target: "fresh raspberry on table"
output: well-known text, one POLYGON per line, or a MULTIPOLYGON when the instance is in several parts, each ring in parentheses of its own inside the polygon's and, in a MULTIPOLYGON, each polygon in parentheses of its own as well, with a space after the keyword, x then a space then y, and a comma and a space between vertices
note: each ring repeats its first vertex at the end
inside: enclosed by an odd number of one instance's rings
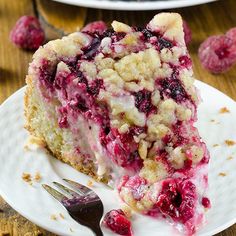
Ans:
POLYGON ((186 21, 183 20, 183 24, 184 36, 185 42, 187 46, 191 41, 192 39, 192 34, 191 30, 186 21))
POLYGON ((236 41, 232 35, 234 35, 236 31, 236 30, 232 30, 234 31, 229 31, 226 35, 212 36, 208 38, 200 45, 198 53, 201 62, 203 66, 204 67, 213 73, 221 73, 227 71, 236 61, 236 41))
POLYGON ((233 28, 231 28, 228 32, 227 30, 226 37, 227 37, 231 39, 232 41, 233 39, 233 43, 236 43, 236 27, 233 28))
POLYGON ((81 29, 81 32, 88 32, 102 34, 107 28, 107 26, 105 22, 103 21, 96 21, 92 22, 86 25, 85 27, 81 29))
POLYGON ((10 35, 10 40, 16 45, 21 48, 27 49, 30 50, 35 50, 39 48, 43 43, 45 39, 45 35, 43 30, 37 18, 33 16, 22 16, 16 23, 13 29, 11 30, 10 35))

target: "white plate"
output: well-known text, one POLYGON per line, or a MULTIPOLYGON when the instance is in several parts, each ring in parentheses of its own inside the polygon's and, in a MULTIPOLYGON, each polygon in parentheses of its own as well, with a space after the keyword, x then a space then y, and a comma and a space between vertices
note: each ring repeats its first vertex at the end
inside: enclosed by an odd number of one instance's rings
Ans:
MULTIPOLYGON (((85 185, 90 178, 78 172, 69 166, 58 161, 54 158, 49 157, 44 150, 26 151, 24 147, 28 134, 24 128, 23 107, 23 95, 26 88, 22 88, 10 97, 0 108, 0 195, 15 209, 21 214, 31 221, 48 230, 63 236, 72 235, 86 236, 93 235, 88 229, 78 224, 71 219, 62 206, 47 193, 41 186, 42 183, 50 183, 56 181, 62 182, 62 178, 67 178, 75 180, 85 185), (42 174, 42 182, 40 183, 34 183, 32 187, 27 183, 23 181, 21 177, 23 172, 27 172, 33 175, 38 171, 42 174), (51 214, 59 215, 60 212, 64 215, 65 219, 58 218, 57 220, 50 219, 51 214)), ((236 222, 236 189, 235 185, 236 173, 235 169, 236 165, 236 146, 229 147, 224 144, 224 140, 229 139, 236 140, 236 133, 234 129, 236 117, 236 103, 225 95, 213 88, 197 80, 196 85, 201 91, 203 102, 199 108, 199 120, 198 125, 201 135, 208 145, 211 155, 209 179, 210 185, 210 195, 212 203, 212 208, 207 214, 208 224, 196 235, 201 236, 210 236, 223 230, 236 222), (219 109, 225 106, 232 112, 225 114, 219 114, 219 109), (219 176, 220 171, 226 173, 225 177, 219 176), (226 159, 230 156, 234 157, 231 161, 226 159), (219 147, 213 147, 214 144, 219 144, 219 147), (210 121, 215 118, 215 122, 210 121)), ((159 235, 163 236, 176 235, 171 227, 165 222, 152 219, 146 216, 135 215, 133 220, 134 236, 150 235, 155 236, 159 235)), ((96 183, 94 189, 102 199, 106 212, 111 209, 119 208, 120 204, 116 194, 105 186, 101 184, 96 183)), ((108 230, 104 229, 105 235, 112 235, 108 230)))
POLYGON ((62 0, 53 0, 55 1, 68 4, 86 7, 93 8, 105 9, 118 10, 157 10, 175 8, 191 6, 215 1, 217 0, 143 0, 137 1, 133 0, 131 1, 125 0, 121 1, 111 0, 62 0))

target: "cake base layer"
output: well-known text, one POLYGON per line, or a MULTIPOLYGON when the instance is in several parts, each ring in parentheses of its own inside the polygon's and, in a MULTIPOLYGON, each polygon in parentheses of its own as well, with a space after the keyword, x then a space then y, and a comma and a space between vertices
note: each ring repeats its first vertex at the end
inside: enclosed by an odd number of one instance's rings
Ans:
MULTIPOLYGON (((85 174, 90 176, 96 180, 108 183, 109 177, 102 176, 104 177, 102 178, 97 175, 97 170, 94 165, 95 164, 91 161, 85 164, 77 161, 76 156, 74 159, 73 154, 63 155, 62 156, 63 150, 73 150, 74 148, 67 143, 68 140, 66 139, 65 134, 63 134, 58 126, 58 122, 56 117, 50 115, 50 123, 47 118, 49 116, 46 112, 49 108, 44 106, 50 106, 49 104, 45 104, 37 90, 35 89, 33 84, 32 77, 27 76, 26 80, 27 84, 26 92, 24 98, 25 108, 25 114, 26 120, 25 127, 29 132, 33 136, 39 139, 44 143, 46 148, 52 155, 52 156, 65 163, 70 165, 77 170, 85 174)), ((51 108, 53 111, 53 108, 51 104, 51 108)))

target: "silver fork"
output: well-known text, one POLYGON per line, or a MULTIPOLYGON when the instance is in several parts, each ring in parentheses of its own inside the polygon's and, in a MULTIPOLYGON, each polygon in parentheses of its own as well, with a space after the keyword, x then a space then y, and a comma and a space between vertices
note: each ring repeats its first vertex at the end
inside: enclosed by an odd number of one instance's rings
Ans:
POLYGON ((61 203, 65 207, 72 218, 79 223, 90 228, 96 236, 103 236, 100 226, 100 221, 102 217, 103 213, 103 205, 101 200, 97 194, 92 190, 85 186, 73 181, 66 179, 62 179, 73 188, 77 190, 77 192, 74 191, 57 182, 53 182, 54 185, 61 190, 71 196, 67 197, 55 189, 45 184, 42 184, 45 190, 61 203))

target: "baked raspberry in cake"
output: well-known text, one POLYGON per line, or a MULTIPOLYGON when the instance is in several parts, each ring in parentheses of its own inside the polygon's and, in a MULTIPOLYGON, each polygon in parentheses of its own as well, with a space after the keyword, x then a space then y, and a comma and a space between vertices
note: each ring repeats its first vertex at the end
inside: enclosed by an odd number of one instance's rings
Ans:
POLYGON ((124 202, 140 213, 151 216, 159 220, 163 219, 175 225, 186 235, 192 235, 204 221, 204 209, 210 206, 206 191, 208 186, 207 166, 209 161, 209 155, 206 147, 194 125, 197 119, 197 108, 199 101, 198 93, 194 85, 194 79, 191 60, 184 41, 183 24, 180 15, 173 13, 160 13, 151 20, 145 28, 132 27, 116 21, 111 24, 113 29, 77 32, 61 39, 49 42, 38 50, 34 55, 27 78, 27 88, 25 96, 25 113, 27 122, 26 126, 30 133, 45 141, 49 150, 59 159, 79 170, 114 187, 124 202))

